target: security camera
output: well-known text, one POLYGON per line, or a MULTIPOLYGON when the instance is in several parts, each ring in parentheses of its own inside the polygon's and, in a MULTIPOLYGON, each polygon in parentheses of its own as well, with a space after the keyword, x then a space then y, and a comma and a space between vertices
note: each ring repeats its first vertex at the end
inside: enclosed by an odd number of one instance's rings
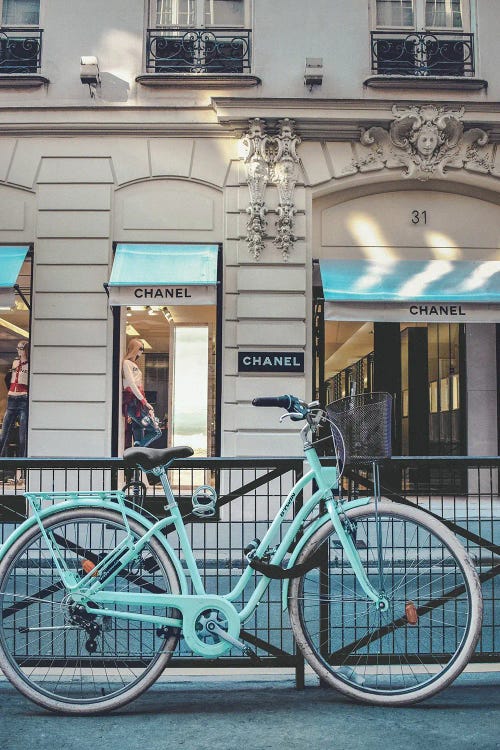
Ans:
POLYGON ((321 86, 323 79, 323 58, 306 58, 306 62, 304 76, 304 84, 309 88, 310 92, 314 86, 321 86))
POLYGON ((91 88, 100 85, 100 80, 98 60, 96 56, 82 56, 80 62, 80 79, 83 84, 88 84, 91 88))

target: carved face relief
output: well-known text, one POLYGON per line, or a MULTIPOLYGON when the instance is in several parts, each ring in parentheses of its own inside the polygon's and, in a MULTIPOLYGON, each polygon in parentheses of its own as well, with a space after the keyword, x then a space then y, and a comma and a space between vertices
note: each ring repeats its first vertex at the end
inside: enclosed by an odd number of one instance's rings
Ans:
POLYGON ((416 141, 416 148, 418 153, 425 159, 429 159, 433 154, 439 144, 439 138, 437 126, 432 123, 427 123, 421 128, 416 141))

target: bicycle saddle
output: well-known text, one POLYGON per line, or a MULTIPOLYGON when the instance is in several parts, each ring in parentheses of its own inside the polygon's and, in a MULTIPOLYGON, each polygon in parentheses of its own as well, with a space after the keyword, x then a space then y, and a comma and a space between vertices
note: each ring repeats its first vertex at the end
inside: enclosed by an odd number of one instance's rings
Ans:
POLYGON ((163 449, 157 449, 145 447, 132 447, 125 450, 123 456, 125 466, 129 468, 139 465, 145 470, 149 470, 168 463, 177 458, 186 458, 192 456, 194 451, 190 446, 179 446, 163 449))

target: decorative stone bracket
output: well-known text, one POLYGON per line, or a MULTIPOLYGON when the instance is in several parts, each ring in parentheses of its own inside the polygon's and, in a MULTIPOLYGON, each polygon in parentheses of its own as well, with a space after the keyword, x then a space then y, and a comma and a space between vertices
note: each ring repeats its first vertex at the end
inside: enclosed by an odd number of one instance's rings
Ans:
POLYGON ((356 171, 369 171, 378 168, 404 166, 403 176, 425 181, 435 176, 444 176, 448 168, 464 168, 489 174, 493 168, 493 158, 492 149, 484 149, 488 142, 488 134, 480 128, 472 128, 464 130, 463 120, 464 109, 450 110, 432 105, 406 107, 394 106, 392 110, 395 117, 388 130, 377 126, 364 131, 361 137, 361 144, 369 149, 351 164, 356 171))
POLYGON ((266 135, 266 123, 257 117, 249 121, 249 130, 240 140, 245 153, 243 157, 250 195, 250 204, 246 210, 249 215, 246 240, 251 254, 255 260, 259 259, 263 250, 267 224, 265 200, 265 194, 268 181, 276 185, 279 197, 276 226, 276 237, 272 240, 281 251, 284 261, 288 260, 290 251, 296 239, 293 230, 294 216, 296 211, 293 199, 294 190, 298 177, 298 158, 295 150, 301 139, 294 133, 294 123, 287 118, 278 122, 278 133, 274 136, 266 135))
POLYGON ((267 223, 266 216, 267 210, 265 206, 265 192, 269 177, 270 166, 269 149, 269 136, 265 134, 265 122, 259 118, 255 118, 249 121, 249 131, 241 138, 241 144, 246 153, 243 158, 250 195, 250 204, 246 210, 249 216, 247 227, 247 234, 246 239, 249 249, 255 260, 259 259, 264 247, 264 240, 267 223))

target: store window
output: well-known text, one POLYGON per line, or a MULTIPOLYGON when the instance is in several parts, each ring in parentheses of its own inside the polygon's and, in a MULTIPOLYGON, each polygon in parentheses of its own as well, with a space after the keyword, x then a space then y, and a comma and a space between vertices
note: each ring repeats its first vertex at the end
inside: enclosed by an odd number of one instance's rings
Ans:
MULTIPOLYGON (((27 246, 0 246, 0 419, 1 423, 0 440, 0 456, 13 457, 27 455, 27 439, 29 387, 30 319, 31 273, 31 255, 27 246)), ((23 477, 8 474, 2 478, 20 483, 23 477)))
POLYGON ((135 245, 119 244, 116 248, 115 260, 109 286, 110 302, 115 308, 115 320, 119 330, 120 346, 119 391, 117 400, 119 452, 129 446, 169 447, 175 445, 190 445, 198 456, 212 456, 218 454, 217 411, 217 347, 219 287, 217 283, 218 245, 135 245))

